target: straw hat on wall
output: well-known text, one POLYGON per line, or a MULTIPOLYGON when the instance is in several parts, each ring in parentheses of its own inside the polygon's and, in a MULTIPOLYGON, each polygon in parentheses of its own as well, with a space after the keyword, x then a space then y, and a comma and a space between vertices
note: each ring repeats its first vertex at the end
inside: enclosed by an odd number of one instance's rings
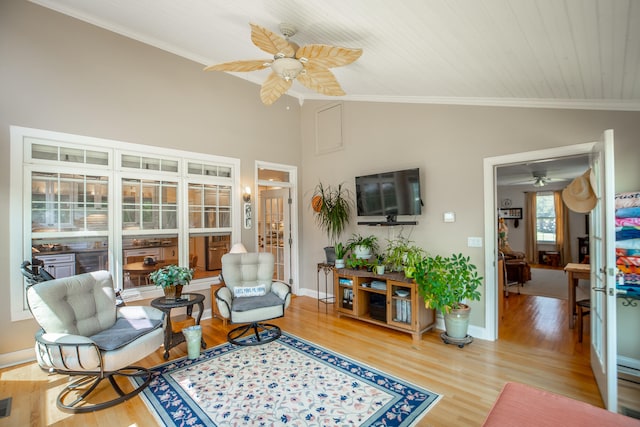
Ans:
POLYGON ((575 212, 586 213, 590 211, 596 206, 597 198, 594 189, 595 178, 591 169, 588 169, 584 174, 575 178, 562 192, 562 197, 564 202, 568 208, 575 212))

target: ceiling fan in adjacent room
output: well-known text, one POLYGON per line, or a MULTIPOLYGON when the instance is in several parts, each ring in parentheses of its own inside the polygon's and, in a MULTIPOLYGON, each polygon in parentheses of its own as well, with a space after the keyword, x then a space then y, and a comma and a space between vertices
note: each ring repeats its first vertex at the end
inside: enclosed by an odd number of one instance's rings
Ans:
POLYGON ((260 95, 262 102, 266 105, 271 105, 290 88, 295 78, 306 87, 324 95, 337 96, 346 94, 329 68, 347 65, 358 59, 362 54, 362 49, 355 49, 319 44, 312 44, 299 47, 288 39, 298 31, 290 24, 280 24, 280 30, 284 38, 264 28, 251 23, 251 40, 260 49, 272 55, 274 59, 242 60, 207 66, 204 71, 248 72, 271 68, 272 72, 262 85, 260 95))
POLYGON ((534 178, 533 186, 536 187, 544 187, 547 183, 551 181, 546 175, 546 174, 538 172, 533 172, 533 180, 534 178))

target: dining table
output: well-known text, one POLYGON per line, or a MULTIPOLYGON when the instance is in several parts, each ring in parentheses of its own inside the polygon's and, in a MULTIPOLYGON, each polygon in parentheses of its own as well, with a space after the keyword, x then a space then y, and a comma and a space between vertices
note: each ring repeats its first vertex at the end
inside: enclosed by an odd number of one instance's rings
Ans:
POLYGON ((178 260, 173 258, 173 260, 169 259, 170 260, 157 260, 155 263, 151 264, 146 263, 143 261, 128 263, 123 265, 123 271, 127 272, 142 273, 149 273, 154 271, 162 267, 172 264, 177 264, 178 260))
POLYGON ((576 304, 576 288, 580 279, 586 280, 590 280, 590 264, 569 263, 564 267, 564 271, 568 274, 568 323, 570 329, 575 328, 576 304))
POLYGON ((123 271, 125 275, 125 280, 128 280, 136 286, 140 286, 145 284, 149 284, 148 275, 149 274, 165 266, 178 263, 178 259, 168 259, 166 260, 158 260, 154 263, 150 264, 143 261, 139 261, 128 263, 123 265, 123 271))

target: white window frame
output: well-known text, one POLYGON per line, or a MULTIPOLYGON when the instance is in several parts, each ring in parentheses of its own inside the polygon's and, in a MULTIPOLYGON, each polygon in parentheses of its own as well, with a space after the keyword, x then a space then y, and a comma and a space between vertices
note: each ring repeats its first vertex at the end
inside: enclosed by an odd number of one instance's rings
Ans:
MULTIPOLYGON (((536 205, 536 237, 537 243, 542 245, 549 244, 556 244, 557 240, 557 229, 554 235, 554 240, 538 240, 537 236, 538 232, 538 217, 539 219, 537 207, 536 205)), ((553 204, 554 198, 553 192, 549 192, 543 191, 538 193, 536 197, 536 204, 541 196, 546 197, 551 197, 552 202, 553 204)), ((555 218, 557 218, 557 214, 554 206, 554 212, 555 218)), ((557 220, 556 225, 557 227, 557 220)))
MULTIPOLYGON (((231 232, 233 240, 241 237, 241 210, 240 159, 130 143, 119 141, 16 126, 10 126, 10 155, 11 163, 9 192, 10 234, 10 276, 11 316, 12 322, 32 318, 26 303, 25 281, 20 271, 22 261, 31 259, 32 232, 29 213, 31 208, 31 171, 42 169, 66 173, 72 173, 94 171, 98 174, 109 176, 109 199, 108 254, 110 270, 113 276, 115 286, 122 288, 122 177, 143 176, 147 178, 158 177, 167 180, 177 180, 178 226, 180 264, 188 265, 189 225, 184 214, 188 214, 187 197, 188 180, 224 182, 231 187, 231 227, 212 230, 231 232), (30 138, 53 141, 55 144, 78 148, 97 149, 109 152, 108 167, 85 164, 69 163, 61 167, 60 162, 31 158, 30 138), (122 168, 120 159, 122 154, 132 154, 148 157, 165 158, 178 161, 178 173, 140 170, 136 173, 134 168, 122 168), (188 161, 222 165, 231 169, 231 177, 218 177, 190 176, 186 173, 188 161)), ((153 286, 124 292, 125 300, 148 299, 160 296, 163 291, 153 286)), ((208 290, 213 278, 209 277, 192 281, 189 291, 208 290)), ((89 234, 81 232, 82 237, 89 234)))

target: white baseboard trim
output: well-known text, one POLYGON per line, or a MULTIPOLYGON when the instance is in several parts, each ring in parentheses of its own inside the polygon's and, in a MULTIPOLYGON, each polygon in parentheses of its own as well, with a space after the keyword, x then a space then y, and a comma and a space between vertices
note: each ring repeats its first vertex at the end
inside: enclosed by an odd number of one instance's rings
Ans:
MULTIPOLYGON (((298 291, 297 296, 305 296, 310 297, 314 299, 318 299, 318 293, 315 289, 300 288, 298 291)), ((332 295, 327 294, 323 293, 320 293, 319 296, 321 298, 331 297, 332 295)))
POLYGON ((619 367, 622 366, 638 371, 638 374, 640 374, 640 360, 624 356, 618 356, 617 359, 617 364, 619 367))
POLYGON ((0 354, 0 368, 3 368, 13 366, 24 363, 32 362, 36 360, 35 355, 35 351, 33 347, 21 350, 9 353, 0 354))

